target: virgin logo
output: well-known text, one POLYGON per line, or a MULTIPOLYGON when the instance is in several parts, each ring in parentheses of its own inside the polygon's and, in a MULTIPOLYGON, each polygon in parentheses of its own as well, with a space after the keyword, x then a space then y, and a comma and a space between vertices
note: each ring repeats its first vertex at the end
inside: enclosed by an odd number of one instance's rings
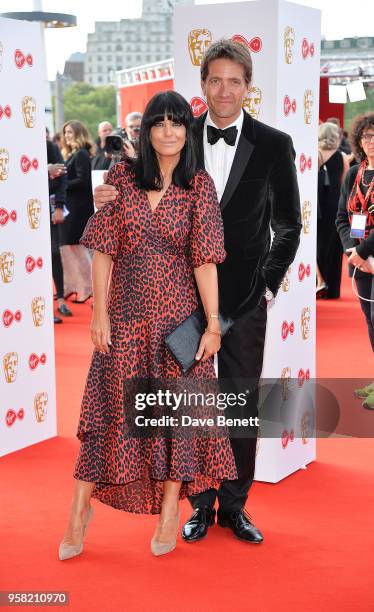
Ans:
POLYGON ((287 94, 284 99, 283 107, 284 113, 286 117, 291 113, 291 109, 293 113, 296 113, 297 105, 296 106, 296 101, 294 98, 291 102, 291 100, 287 94))
POLYGON ((3 116, 4 116, 9 119, 11 118, 11 108, 8 104, 4 107, 3 108, 0 104, 0 120, 1 120, 3 116))
POLYGON ((309 277, 311 272, 310 264, 309 263, 306 267, 302 262, 299 265, 298 273, 299 281, 302 282, 304 280, 305 276, 309 277))
POLYGON ((38 257, 36 260, 31 256, 27 256, 25 262, 26 271, 29 273, 33 272, 33 271, 37 266, 40 270, 43 266, 43 261, 42 257, 38 257))
POLYGON ((10 325, 14 322, 12 321, 20 322, 22 317, 22 315, 20 310, 15 311, 14 313, 8 309, 5 309, 2 316, 3 325, 6 327, 10 327, 10 325))
POLYGON ((6 414, 5 420, 8 427, 12 426, 17 419, 18 418, 19 420, 23 420, 24 416, 24 409, 22 408, 17 412, 11 409, 8 410, 6 414))
POLYGON ((295 435, 294 436, 294 431, 292 428, 289 433, 287 429, 283 431, 281 440, 283 449, 285 449, 287 446, 289 442, 293 442, 295 435))
POLYGON ((290 324, 289 325, 287 321, 284 321, 282 324, 281 334, 282 336, 282 340, 284 340, 285 341, 287 339, 289 332, 292 336, 294 332, 294 323, 292 320, 290 324))
POLYGON ((303 38, 301 50, 303 59, 307 59, 309 55, 313 58, 315 51, 315 46, 313 42, 309 43, 307 39, 303 38))
POLYGON ((32 67, 33 63, 33 58, 31 54, 27 54, 26 56, 18 49, 16 49, 14 56, 16 66, 20 69, 26 64, 31 67, 32 67))
POLYGON ((300 368, 298 374, 298 386, 301 388, 303 385, 305 381, 309 381, 310 379, 310 371, 308 368, 305 372, 302 368, 300 368))
POLYGON ((300 156, 300 161, 299 165, 301 173, 304 173, 306 169, 311 170, 312 166, 312 159, 309 155, 308 159, 304 153, 303 152, 300 156))
POLYGON ((248 47, 252 52, 257 53, 261 51, 262 49, 262 42, 261 38, 257 36, 248 41, 243 35, 237 34, 233 36, 232 36, 231 40, 238 42, 248 47))
POLYGON ((22 155, 20 162, 21 169, 24 174, 28 173, 32 167, 35 170, 37 170, 39 166, 39 161, 35 158, 31 160, 26 155, 22 155))
POLYGON ((32 353, 29 358, 29 366, 31 370, 35 370, 39 364, 43 365, 46 363, 47 359, 45 352, 41 354, 39 358, 38 354, 32 353))
POLYGON ((198 97, 193 97, 190 102, 190 104, 194 117, 198 117, 204 113, 207 109, 208 108, 206 103, 202 98, 198 97))
POLYGON ((0 208, 0 226, 5 226, 9 221, 16 222, 17 218, 17 213, 14 209, 13 211, 9 212, 4 208, 0 208))

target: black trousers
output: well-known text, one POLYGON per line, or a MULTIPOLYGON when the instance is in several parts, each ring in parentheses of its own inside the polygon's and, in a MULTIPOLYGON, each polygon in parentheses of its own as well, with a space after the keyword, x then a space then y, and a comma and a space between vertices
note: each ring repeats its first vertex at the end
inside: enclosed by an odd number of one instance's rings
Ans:
POLYGON ((60 251, 60 224, 56 224, 50 223, 51 239, 51 246, 52 268, 52 274, 56 289, 57 297, 59 299, 64 297, 64 287, 63 270, 60 251))
MULTIPOLYGON (((257 307, 236 319, 234 326, 222 340, 222 345, 218 355, 218 372, 220 391, 227 393, 246 393, 249 389, 248 399, 245 406, 241 408, 237 406, 225 411, 226 417, 234 417, 245 418, 258 416, 258 385, 262 369, 267 317, 267 305, 264 296, 257 307)), ((238 479, 230 481, 226 480, 222 482, 218 490, 210 489, 199 494, 189 497, 189 501, 194 508, 204 506, 213 507, 218 496, 219 507, 225 512, 243 509, 254 477, 257 438, 256 430, 252 431, 253 437, 242 438, 241 430, 231 428, 230 433, 230 440, 236 464, 238 479)))
POLYGON ((364 298, 371 300, 373 302, 368 302, 360 299, 360 304, 366 320, 368 328, 369 337, 371 344, 372 349, 374 352, 374 275, 368 274, 359 278, 355 278, 358 294, 364 298))

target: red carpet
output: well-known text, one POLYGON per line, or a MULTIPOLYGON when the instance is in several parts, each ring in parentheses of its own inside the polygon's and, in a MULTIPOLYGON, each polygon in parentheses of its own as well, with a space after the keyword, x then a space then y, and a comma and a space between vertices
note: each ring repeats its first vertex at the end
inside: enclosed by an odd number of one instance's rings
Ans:
MULTIPOLYGON (((330 610, 364 612, 374 611, 372 580, 374 539, 373 516, 374 492, 373 481, 374 447, 372 440, 342 439, 318 440, 318 461, 276 485, 255 483, 247 507, 265 534, 266 542, 259 546, 246 545, 234 539, 229 531, 216 527, 211 529, 207 540, 189 546, 179 540, 176 552, 164 558, 154 559, 149 552, 149 543, 157 518, 128 515, 95 502, 95 515, 87 535, 84 555, 62 564, 57 558, 58 544, 63 534, 68 514, 73 482, 71 477, 78 447, 74 437, 83 387, 91 350, 88 329, 90 307, 86 305, 73 307, 75 317, 56 327, 56 335, 59 437, 7 456, 0 460, 2 490, 1 519, 0 590, 25 590, 70 591, 70 610, 103 612, 115 610, 130 612, 141 610, 225 611, 229 610, 326 612, 330 610)), ((373 361, 363 320, 357 303, 350 295, 349 286, 345 280, 342 300, 318 303, 318 377, 373 377, 373 361)), ((190 511, 185 501, 182 506, 182 520, 186 519, 190 511)))

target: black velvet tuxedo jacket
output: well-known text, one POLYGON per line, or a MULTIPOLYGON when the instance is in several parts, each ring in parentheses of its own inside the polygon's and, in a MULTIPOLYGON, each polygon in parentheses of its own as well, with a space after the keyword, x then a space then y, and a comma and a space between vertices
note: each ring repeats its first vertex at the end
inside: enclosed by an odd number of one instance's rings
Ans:
MULTIPOLYGON (((276 295, 285 273, 294 259, 299 243, 301 225, 300 203, 295 164, 295 154, 290 136, 282 132, 253 119, 248 113, 244 112, 244 120, 231 170, 220 204, 224 226, 226 259, 223 263, 218 265, 220 306, 225 313, 234 317, 250 310, 259 303, 267 286, 276 295), (273 241, 270 249, 271 238, 270 225, 274 233, 273 241)), ((199 165, 204 168, 203 132, 206 113, 196 120, 196 127, 199 144, 199 165)))

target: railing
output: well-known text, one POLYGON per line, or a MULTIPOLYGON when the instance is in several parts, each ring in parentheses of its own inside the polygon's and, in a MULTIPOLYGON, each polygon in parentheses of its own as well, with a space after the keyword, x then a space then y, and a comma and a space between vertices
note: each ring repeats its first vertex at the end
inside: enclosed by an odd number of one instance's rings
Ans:
POLYGON ((174 62, 173 58, 165 60, 122 70, 116 72, 116 79, 117 87, 127 87, 144 83, 150 83, 156 81, 168 80, 174 78, 174 62))

